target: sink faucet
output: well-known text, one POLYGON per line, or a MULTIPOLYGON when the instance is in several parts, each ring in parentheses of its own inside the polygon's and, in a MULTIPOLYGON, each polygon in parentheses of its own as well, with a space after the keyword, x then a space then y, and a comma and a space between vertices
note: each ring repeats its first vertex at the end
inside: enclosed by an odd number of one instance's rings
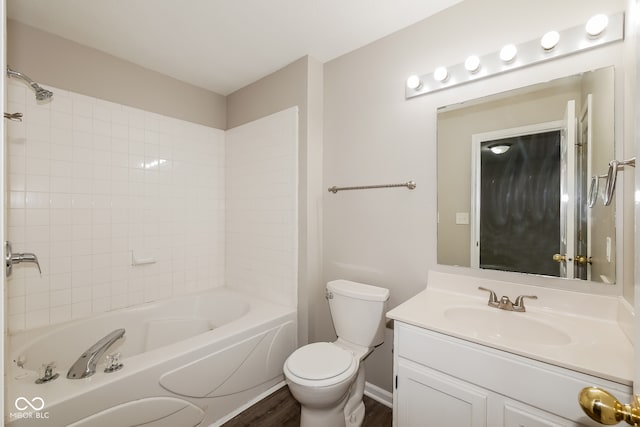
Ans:
POLYGON ((104 353, 119 339, 123 337, 125 333, 125 329, 121 328, 113 331, 101 339, 82 354, 69 370, 67 374, 67 379, 80 379, 88 377, 95 373, 97 363, 104 353))
POLYGON ((507 296, 502 296, 500 300, 497 308, 509 311, 514 311, 513 304, 507 296))
POLYGON ((480 290, 486 291, 490 293, 489 300, 487 305, 500 309, 508 311, 523 312, 527 311, 524 305, 524 299, 527 298, 533 299, 537 299, 538 297, 534 295, 521 295, 516 298, 515 302, 511 302, 508 296, 503 296, 498 300, 497 296, 493 290, 482 287, 478 287, 479 291, 480 290))

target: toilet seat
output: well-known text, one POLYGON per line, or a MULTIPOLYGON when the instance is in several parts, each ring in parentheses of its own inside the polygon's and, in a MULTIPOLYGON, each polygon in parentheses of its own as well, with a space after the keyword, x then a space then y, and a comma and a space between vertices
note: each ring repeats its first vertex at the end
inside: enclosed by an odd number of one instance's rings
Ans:
POLYGON ((332 343, 321 342, 306 345, 296 350, 290 355, 285 364, 285 374, 298 384, 313 387, 321 387, 336 384, 350 378, 356 373, 359 363, 351 352, 340 347, 332 343))

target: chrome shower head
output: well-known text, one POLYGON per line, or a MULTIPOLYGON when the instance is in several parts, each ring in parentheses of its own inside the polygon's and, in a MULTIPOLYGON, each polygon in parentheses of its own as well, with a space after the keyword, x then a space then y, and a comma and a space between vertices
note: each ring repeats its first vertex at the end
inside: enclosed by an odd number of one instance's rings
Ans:
POLYGON ((42 88, 39 85, 37 89, 35 89, 36 95, 36 99, 39 101, 43 101, 49 99, 53 96, 53 92, 50 91, 42 88))
POLYGON ((7 75, 10 77, 18 78, 24 81, 30 85, 34 90, 36 94, 36 99, 39 101, 44 101, 49 99, 53 96, 53 92, 50 91, 43 88, 26 75, 20 72, 11 69, 11 68, 7 67, 7 75))

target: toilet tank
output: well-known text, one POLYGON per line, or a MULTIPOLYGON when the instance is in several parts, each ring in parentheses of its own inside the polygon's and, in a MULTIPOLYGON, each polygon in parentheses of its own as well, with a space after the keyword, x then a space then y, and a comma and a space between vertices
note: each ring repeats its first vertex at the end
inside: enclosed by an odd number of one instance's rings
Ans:
POLYGON ((345 280, 335 280, 327 283, 327 296, 333 321, 337 336, 345 341, 366 347, 372 347, 381 344, 384 340, 386 303, 389 297, 389 289, 345 280))

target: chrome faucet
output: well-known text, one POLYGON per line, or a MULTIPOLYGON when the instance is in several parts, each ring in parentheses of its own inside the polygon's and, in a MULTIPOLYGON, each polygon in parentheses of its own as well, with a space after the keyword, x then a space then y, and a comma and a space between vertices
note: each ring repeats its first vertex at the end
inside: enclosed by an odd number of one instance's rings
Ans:
POLYGON ((40 275, 42 275, 41 268, 37 256, 33 253, 13 253, 11 243, 10 241, 5 241, 5 277, 11 277, 13 264, 17 264, 25 262, 30 263, 35 263, 39 271, 40 275))
POLYGON ((80 379, 88 377, 95 373, 97 363, 104 353, 119 339, 123 337, 125 333, 125 329, 121 328, 113 331, 101 339, 82 354, 69 370, 67 374, 67 379, 80 379))
POLYGON ((511 302, 508 296, 503 296, 498 300, 497 296, 493 290, 482 287, 478 287, 479 291, 480 290, 486 291, 490 293, 489 300, 487 305, 500 309, 508 311, 523 312, 527 311, 524 305, 524 299, 527 298, 533 299, 537 299, 538 297, 534 295, 521 295, 516 298, 515 302, 511 302))
POLYGON ((509 311, 514 311, 513 303, 510 301, 509 297, 505 296, 502 296, 499 301, 498 307, 497 308, 509 311))

